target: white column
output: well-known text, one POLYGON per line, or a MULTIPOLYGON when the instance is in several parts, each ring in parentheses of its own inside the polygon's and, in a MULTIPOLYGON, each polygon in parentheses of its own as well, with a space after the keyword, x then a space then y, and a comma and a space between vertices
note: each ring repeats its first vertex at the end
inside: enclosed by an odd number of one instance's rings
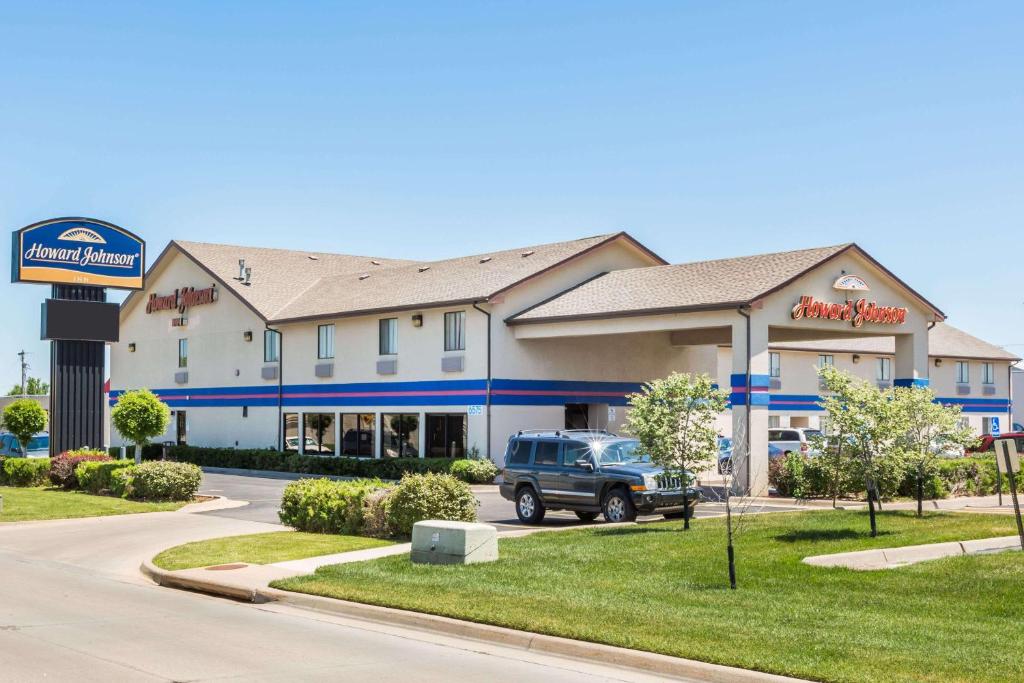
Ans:
POLYGON ((419 415, 418 445, 419 451, 419 457, 422 458, 426 457, 426 446, 427 442, 426 425, 426 412, 420 412, 419 415))
POLYGON ((375 412, 374 431, 374 450, 371 457, 377 459, 381 459, 382 455, 383 447, 382 437, 383 433, 382 420, 383 413, 379 412, 375 412))
POLYGON ((928 333, 927 327, 923 327, 908 333, 895 335, 895 341, 894 386, 928 386, 929 382, 928 333))
POLYGON ((753 495, 768 495, 768 442, 769 384, 768 325, 758 317, 759 310, 752 310, 748 319, 738 315, 732 330, 732 373, 730 378, 733 431, 733 461, 736 472, 735 480, 738 488, 753 495))

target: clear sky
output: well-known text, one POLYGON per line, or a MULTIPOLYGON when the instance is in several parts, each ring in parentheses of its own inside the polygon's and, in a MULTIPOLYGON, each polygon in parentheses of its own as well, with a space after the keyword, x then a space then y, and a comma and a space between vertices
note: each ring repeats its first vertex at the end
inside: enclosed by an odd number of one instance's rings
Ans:
MULTIPOLYGON (((544 2, 270 3, 251 0, 237 3, 4 2, 0 7, 0 227, 10 231, 51 216, 84 215, 112 221, 145 237, 152 258, 173 238, 413 258, 459 255, 625 229, 672 262, 686 261, 856 241, 945 311, 953 324, 1024 355, 1024 295, 1021 248, 1024 231, 1024 2, 544 2)), ((0 381, 5 389, 18 379, 18 348, 31 351, 32 374, 48 376, 48 346, 38 340, 39 306, 49 287, 0 283, 4 330, 0 336, 0 381)), ((10 241, 3 238, 0 259, 9 259, 10 241)))

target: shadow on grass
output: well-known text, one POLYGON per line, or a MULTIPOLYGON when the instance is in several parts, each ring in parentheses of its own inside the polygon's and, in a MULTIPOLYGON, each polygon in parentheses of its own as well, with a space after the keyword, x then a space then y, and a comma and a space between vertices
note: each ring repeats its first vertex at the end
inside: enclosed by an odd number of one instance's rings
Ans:
POLYGON ((682 530, 681 525, 677 527, 667 527, 662 526, 656 527, 644 525, 603 529, 599 527, 595 528, 591 527, 595 536, 620 536, 640 534, 678 534, 689 533, 682 530))
MULTIPOLYGON (((804 530, 797 530, 774 536, 774 540, 790 543, 805 542, 835 541, 870 538, 870 532, 866 530, 842 529, 806 529, 804 530)), ((891 531, 880 530, 877 534, 878 537, 892 535, 891 531)))

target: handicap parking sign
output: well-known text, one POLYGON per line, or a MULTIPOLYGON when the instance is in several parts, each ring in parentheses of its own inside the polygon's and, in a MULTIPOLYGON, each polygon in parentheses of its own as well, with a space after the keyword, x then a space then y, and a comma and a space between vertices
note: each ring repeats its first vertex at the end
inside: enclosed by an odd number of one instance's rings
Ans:
POLYGON ((998 417, 993 417, 991 420, 991 433, 993 437, 999 437, 1001 433, 1000 430, 1000 422, 998 417))

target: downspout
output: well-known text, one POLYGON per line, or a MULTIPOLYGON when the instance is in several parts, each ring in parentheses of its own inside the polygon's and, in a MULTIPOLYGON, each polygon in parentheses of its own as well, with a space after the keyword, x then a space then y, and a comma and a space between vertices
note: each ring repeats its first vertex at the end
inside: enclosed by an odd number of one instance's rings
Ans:
POLYGON ((491 313, 479 307, 477 302, 473 302, 472 307, 486 316, 487 320, 486 363, 486 390, 485 399, 486 421, 486 439, 487 443, 486 456, 490 461, 491 431, 491 413, 492 391, 492 348, 491 313))
POLYGON ((750 465, 752 457, 751 450, 751 388, 752 384, 751 377, 751 318, 744 305, 737 308, 739 314, 745 318, 745 386, 746 450, 748 461, 745 471, 746 475, 745 489, 748 493, 751 489, 751 470, 750 465))
POLYGON ((265 329, 277 333, 278 345, 278 374, 277 409, 277 447, 279 451, 284 451, 283 431, 283 334, 280 329, 270 328, 269 323, 265 323, 265 329))

